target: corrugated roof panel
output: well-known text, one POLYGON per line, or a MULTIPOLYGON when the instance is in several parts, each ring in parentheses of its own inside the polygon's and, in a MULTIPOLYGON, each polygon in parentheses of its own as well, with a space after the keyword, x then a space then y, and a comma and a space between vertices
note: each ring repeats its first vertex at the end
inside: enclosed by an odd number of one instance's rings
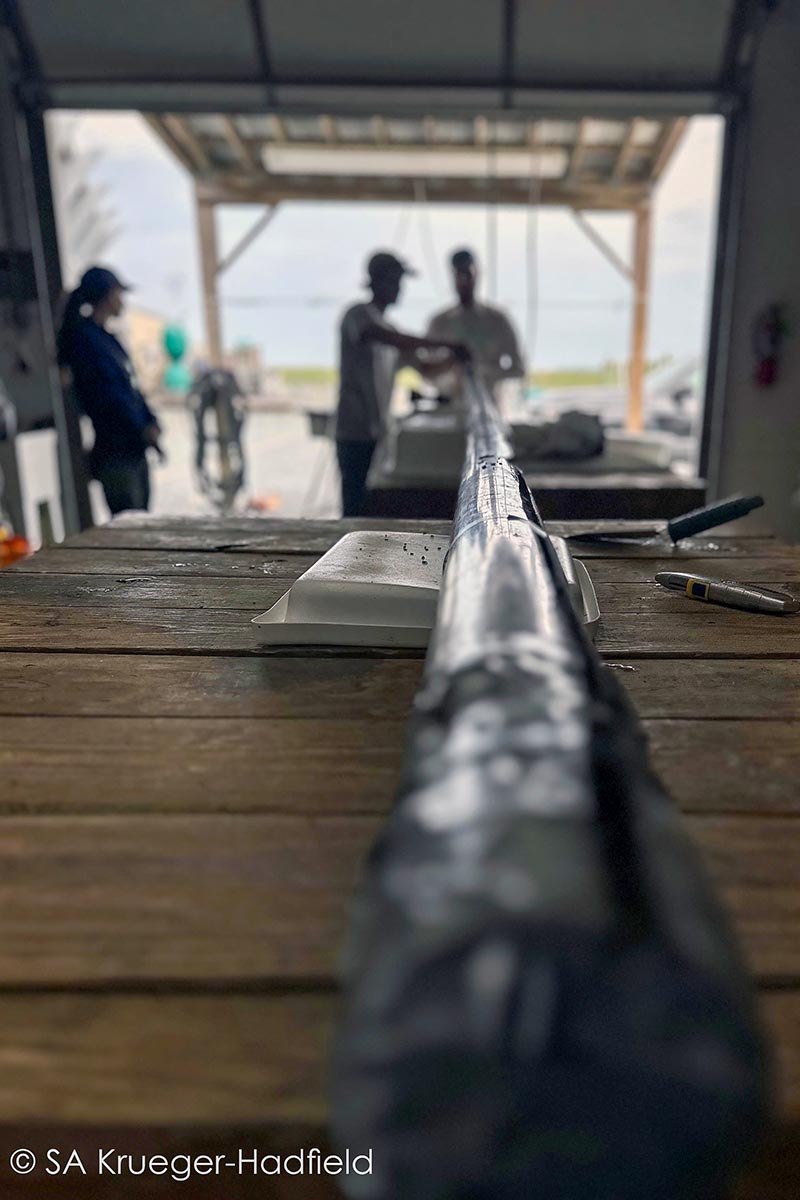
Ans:
POLYGON ((578 123, 574 121, 565 121, 545 119, 537 122, 536 126, 537 142, 544 144, 569 144, 575 140, 578 128, 578 123))
POLYGON ((258 138, 269 139, 273 134, 273 120, 271 116, 263 115, 239 115, 234 118, 236 126, 241 136, 247 138, 258 138))
POLYGON ((588 145, 612 145, 621 143, 627 128, 626 122, 589 119, 585 122, 583 130, 583 141, 588 145))
POLYGON ((660 123, 656 121, 643 119, 636 120, 636 122, 633 134, 633 145, 645 147, 653 145, 660 133, 662 127, 660 123))
POLYGON ((387 134, 390 141, 406 144, 422 143, 425 139, 425 128, 422 120, 406 120, 391 118, 385 121, 387 134))
POLYGON ((337 138, 344 142, 366 142, 374 140, 374 129, 370 118, 362 117, 338 117, 334 123, 337 138))
POLYGON ((474 123, 470 120, 445 120, 433 118, 432 123, 433 140, 447 144, 460 144, 469 143, 474 140, 474 123))
POLYGON ((308 141, 315 142, 324 140, 323 127, 319 116, 287 115, 284 119, 287 135, 291 141, 308 141))

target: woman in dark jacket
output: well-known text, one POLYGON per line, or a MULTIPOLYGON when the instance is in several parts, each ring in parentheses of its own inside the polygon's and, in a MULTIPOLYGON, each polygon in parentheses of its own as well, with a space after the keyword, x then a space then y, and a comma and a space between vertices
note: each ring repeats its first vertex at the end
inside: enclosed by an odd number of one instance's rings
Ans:
POLYGON ((110 511, 115 514, 128 509, 148 509, 151 489, 145 449, 153 446, 160 454, 158 421, 138 388, 130 359, 119 341, 106 327, 107 322, 121 313, 126 286, 108 269, 95 266, 85 272, 77 288, 69 295, 58 337, 59 365, 69 368, 77 401, 94 426, 95 440, 90 456, 91 473, 102 485, 110 511))

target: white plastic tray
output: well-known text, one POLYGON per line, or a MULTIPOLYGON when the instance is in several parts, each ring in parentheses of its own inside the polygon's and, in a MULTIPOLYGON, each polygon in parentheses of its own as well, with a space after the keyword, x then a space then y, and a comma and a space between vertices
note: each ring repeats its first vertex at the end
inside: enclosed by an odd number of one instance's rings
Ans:
MULTIPOLYGON (((446 536, 417 533, 366 531, 346 534, 292 585, 271 609, 254 619, 264 643, 279 645, 327 645, 412 648, 425 648, 434 623, 440 583, 449 542, 446 536)), ((572 558, 564 539, 552 538, 565 570, 571 598, 585 625, 592 627, 600 616, 593 584, 583 564, 572 558)))

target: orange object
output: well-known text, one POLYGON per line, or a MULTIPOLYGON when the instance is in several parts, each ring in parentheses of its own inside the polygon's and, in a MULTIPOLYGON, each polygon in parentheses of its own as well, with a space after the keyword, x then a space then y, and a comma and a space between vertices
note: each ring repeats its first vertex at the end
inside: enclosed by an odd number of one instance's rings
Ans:
POLYGON ((0 569, 9 566, 14 562, 30 554, 32 549, 26 538, 15 535, 0 526, 0 569))

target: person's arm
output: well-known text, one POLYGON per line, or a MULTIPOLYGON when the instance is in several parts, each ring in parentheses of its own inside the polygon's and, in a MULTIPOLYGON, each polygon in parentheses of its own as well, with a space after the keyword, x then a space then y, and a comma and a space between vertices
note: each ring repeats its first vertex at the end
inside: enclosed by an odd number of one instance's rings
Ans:
POLYGON ((406 355, 415 355, 420 351, 448 351, 451 357, 463 362, 468 362, 472 359, 469 350, 463 343, 440 337, 422 337, 403 333, 395 329, 374 323, 366 325, 361 335, 361 340, 376 342, 394 347, 406 355))
POLYGON ((516 330, 506 314, 502 312, 501 316, 500 357, 498 363, 499 370, 502 378, 524 378, 526 374, 526 366, 520 348, 516 330))

